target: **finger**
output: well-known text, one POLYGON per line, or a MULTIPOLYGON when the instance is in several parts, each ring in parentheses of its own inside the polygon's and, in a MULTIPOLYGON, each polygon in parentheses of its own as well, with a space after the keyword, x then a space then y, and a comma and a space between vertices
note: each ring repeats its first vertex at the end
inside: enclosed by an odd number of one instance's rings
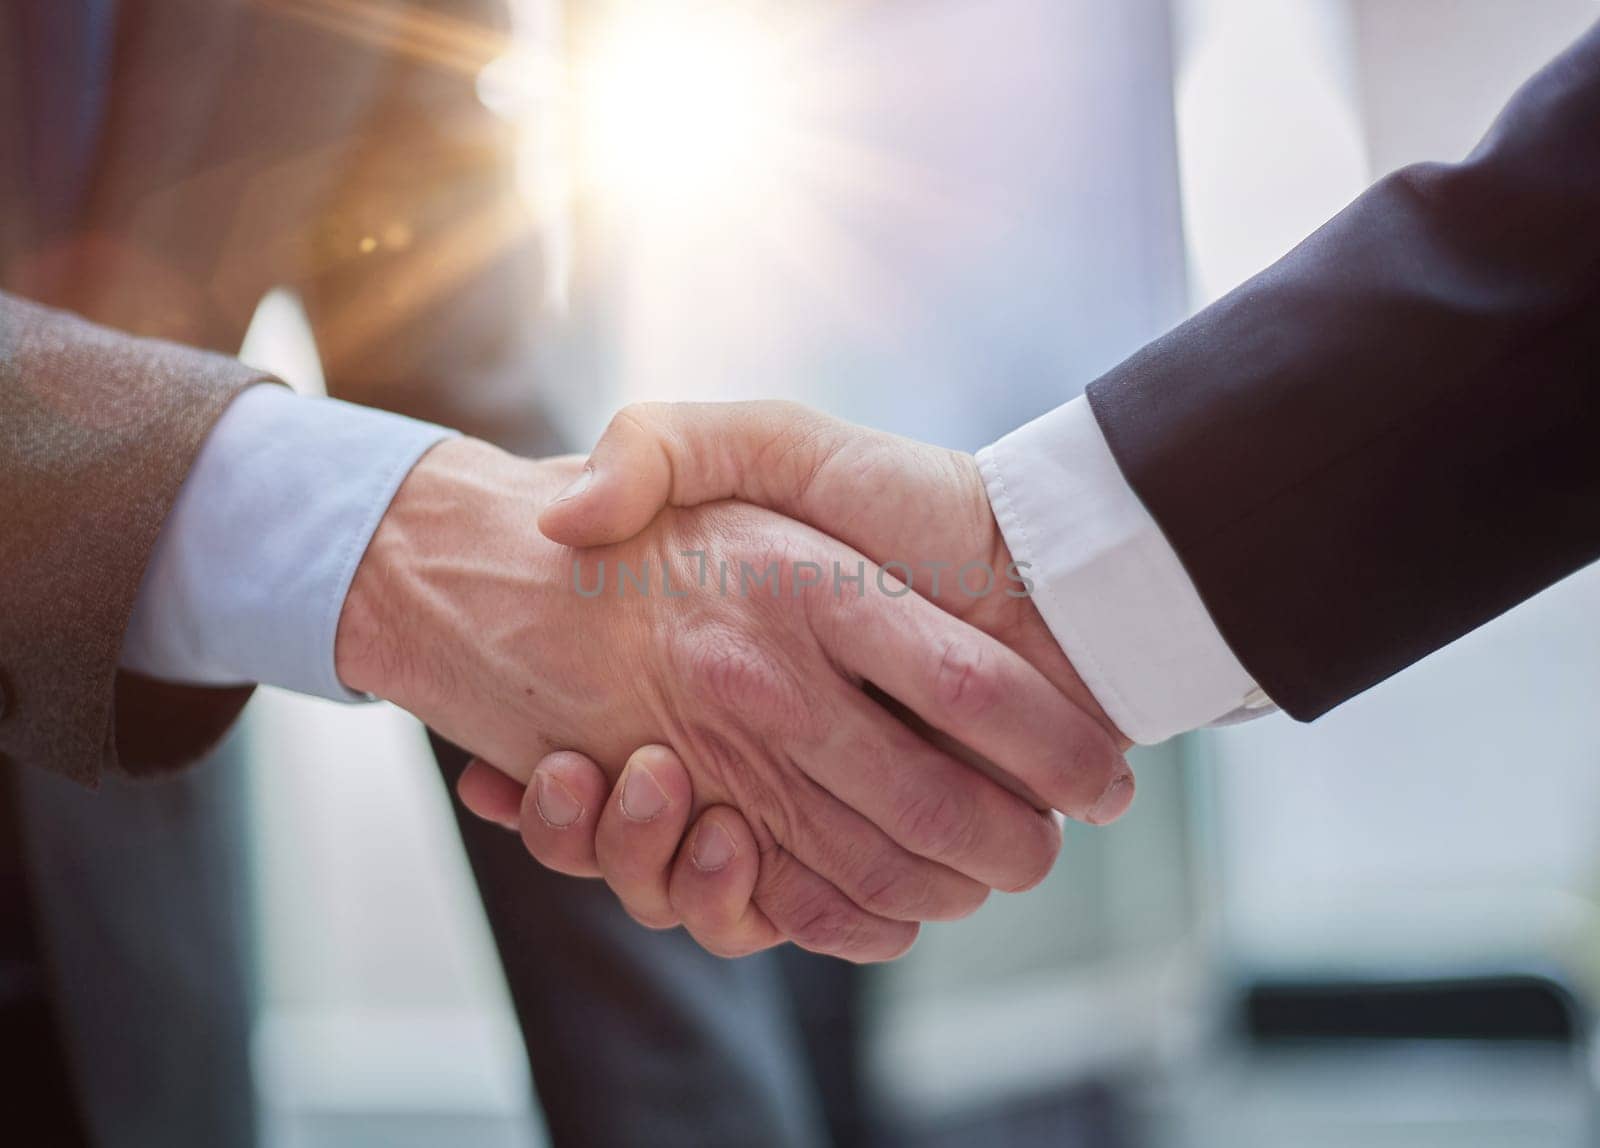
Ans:
POLYGON ((633 918, 650 928, 670 928, 679 922, 668 893, 672 869, 692 811, 693 789, 689 775, 676 754, 663 745, 642 746, 631 755, 601 815, 595 839, 596 856, 602 875, 633 918))
POLYGON ((753 900, 760 869, 760 856, 754 835, 744 817, 729 806, 716 806, 703 813, 692 828, 673 866, 669 890, 672 907, 688 932, 704 948, 717 955, 730 958, 747 955, 778 944, 785 939, 753 900))
MULTIPOLYGON (((883 828, 814 781, 803 763, 794 773, 781 818, 775 810, 767 823, 775 842, 815 874, 871 915, 902 922, 959 919, 974 913, 987 897, 989 886, 941 863, 923 857, 898 844, 883 828)), ((840 772, 849 772, 850 764, 844 762, 840 772)), ((858 723, 859 714, 847 719, 858 723)))
POLYGON ((814 625, 830 655, 853 674, 869 681, 930 724, 1001 768, 1003 783, 1039 804, 1099 825, 1119 817, 1133 798, 1133 777, 1121 751, 1103 727, 1012 649, 914 594, 881 592, 893 583, 868 571, 871 591, 859 595, 815 596, 814 625))
POLYGON ((763 853, 754 900, 776 929, 800 947, 860 964, 893 960, 909 950, 920 930, 916 923, 889 920, 863 910, 840 891, 779 846, 763 853))
POLYGON ((827 740, 817 749, 797 752, 797 761, 818 784, 876 826, 900 848, 963 875, 986 888, 1015 892, 1033 887, 1047 875, 1061 847, 1061 830, 1048 815, 970 766, 931 745, 857 690, 849 696, 850 719, 834 722, 827 740))
POLYGON ((552 870, 570 875, 590 877, 601 875, 595 854, 595 836, 600 815, 610 786, 602 769, 590 759, 571 750, 549 754, 536 765, 522 799, 520 822, 524 844, 533 857, 552 870))
POLYGON ((571 546, 591 546, 624 541, 645 527, 665 505, 687 506, 734 497, 783 512, 804 487, 805 480, 850 433, 867 433, 793 402, 761 401, 734 403, 635 404, 614 415, 577 480, 550 503, 538 518, 539 527, 552 541, 571 546))
POLYGON ((474 757, 468 764, 456 782, 457 794, 464 807, 481 819, 513 831, 519 830, 521 801, 526 787, 501 771, 474 757))

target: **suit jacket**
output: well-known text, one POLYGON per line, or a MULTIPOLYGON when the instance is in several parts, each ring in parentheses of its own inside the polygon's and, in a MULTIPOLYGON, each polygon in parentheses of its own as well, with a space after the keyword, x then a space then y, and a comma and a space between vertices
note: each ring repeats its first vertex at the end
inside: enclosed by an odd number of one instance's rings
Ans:
POLYGON ((1477 149, 1460 164, 1418 164, 1385 178, 1285 258, 1090 386, 1088 399, 1121 468, 1174 547, 1227 642, 1266 692, 1293 716, 1308 721, 1600 557, 1600 25, 1522 87, 1477 149))
MULTIPOLYGON (((232 359, 259 297, 275 285, 298 290, 315 325, 331 387, 342 396, 437 419, 530 451, 548 447, 530 391, 529 320, 539 268, 514 185, 512 138, 475 98, 476 69, 503 49, 504 6, 491 0, 370 0, 358 6, 284 0, 9 0, 0 7, 0 602, 0 953, 0 1056, 14 1090, 5 1129, 28 1144, 251 1145, 257 1120, 248 1053, 251 1024, 250 919, 237 769, 192 770, 160 787, 125 783, 196 760, 229 725, 250 691, 182 689, 117 672, 122 632, 153 541, 202 441, 231 396, 262 377, 232 359)), ((506 858, 501 909, 520 903, 506 858)))
POLYGON ((208 429, 237 389, 260 380, 258 372, 194 348, 233 352, 261 296, 275 285, 296 288, 307 306, 332 387, 340 396, 450 423, 528 451, 549 446, 530 391, 529 336, 539 270, 528 219, 516 190, 512 128, 485 110, 474 89, 478 70, 506 48, 504 10, 490 0, 331 6, 306 0, 123 0, 83 5, 21 0, 0 16, 0 285, 19 297, 0 296, 0 488, 6 491, 0 562, 0 756, 93 783, 108 770, 149 775, 195 760, 228 726, 249 692, 179 689, 116 672, 120 645, 140 576, 162 521, 208 429), (21 300, 67 308, 120 334, 21 300))

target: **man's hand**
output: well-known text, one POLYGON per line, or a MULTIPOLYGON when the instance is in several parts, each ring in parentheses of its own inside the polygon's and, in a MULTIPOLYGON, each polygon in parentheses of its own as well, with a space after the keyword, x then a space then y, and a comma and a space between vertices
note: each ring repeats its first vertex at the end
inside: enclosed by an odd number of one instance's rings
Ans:
POLYGON ((703 948, 720 957, 739 957, 769 948, 786 939, 753 901, 762 858, 744 817, 728 806, 706 808, 690 825, 692 784, 687 771, 672 749, 657 745, 636 750, 615 788, 596 763, 570 750, 550 755, 535 768, 534 779, 527 789, 481 761, 471 761, 456 785, 463 804, 479 817, 520 833, 529 852, 548 868, 577 877, 603 877, 632 918, 655 930, 682 925, 703 948), (670 801, 646 819, 631 812, 625 789, 637 771, 648 771, 670 801), (540 811, 540 791, 556 785, 582 797, 581 810, 570 822, 555 826, 540 811))
MULTIPOLYGON (((896 956, 915 938, 915 921, 962 916, 978 906, 989 888, 1018 889, 1042 879, 1060 845, 1052 819, 911 731, 864 687, 1003 768, 1016 787, 1081 816, 1132 786, 1117 747, 1105 731, 1016 653, 916 596, 880 594, 870 562, 863 594, 838 594, 805 571, 855 568, 862 556, 806 527, 753 507, 723 506, 668 512, 626 544, 575 554, 540 535, 533 517, 577 471, 576 462, 530 464, 468 439, 431 450, 403 485, 358 570, 339 624, 337 660, 345 684, 394 701, 523 782, 552 749, 580 749, 614 774, 636 746, 664 742, 682 755, 697 807, 726 803, 747 818, 762 861, 754 898, 774 927, 802 944, 862 960, 896 956), (648 593, 619 577, 621 562, 648 579, 648 593), (744 568, 773 577, 749 590, 742 580, 744 568), (714 573, 723 562, 735 572, 724 590, 714 573)), ((671 797, 647 768, 620 789, 637 811, 670 808, 671 797)), ((585 810, 583 795, 568 793, 567 812, 585 810)))
MULTIPOLYGON (((538 523, 548 538, 575 547, 619 542, 642 530, 663 507, 687 507, 729 498, 765 507, 809 524, 864 553, 876 563, 910 565, 917 591, 946 611, 993 636, 1024 657, 1064 693, 1090 713, 1123 749, 1130 744, 1105 714, 1051 634, 1029 595, 1015 593, 1012 562, 972 456, 853 425, 791 402, 765 401, 721 404, 640 404, 622 410, 611 422, 577 480, 545 509, 538 523)), ((1133 800, 1132 775, 1089 808, 1056 807, 1097 824, 1115 820, 1133 800)))

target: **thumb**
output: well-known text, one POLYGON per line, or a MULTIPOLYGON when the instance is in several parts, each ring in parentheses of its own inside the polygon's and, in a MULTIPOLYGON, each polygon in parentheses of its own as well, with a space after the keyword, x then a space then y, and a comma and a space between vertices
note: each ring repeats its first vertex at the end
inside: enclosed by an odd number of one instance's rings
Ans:
POLYGON ((578 478, 541 511, 538 528, 554 542, 579 548, 620 542, 637 534, 666 506, 687 507, 734 497, 780 511, 790 510, 803 494, 807 481, 840 440, 840 423, 801 405, 777 400, 733 403, 636 404, 622 409, 609 423, 578 478))

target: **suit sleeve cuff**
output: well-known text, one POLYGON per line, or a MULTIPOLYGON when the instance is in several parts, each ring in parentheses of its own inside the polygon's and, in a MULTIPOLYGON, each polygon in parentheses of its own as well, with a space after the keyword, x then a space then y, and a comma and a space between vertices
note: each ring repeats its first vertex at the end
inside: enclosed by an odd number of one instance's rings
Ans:
POLYGON ((979 453, 978 460, 998 523, 1014 558, 1034 580, 1034 601, 1047 625, 1109 717, 1133 742, 1150 745, 1187 730, 1266 713, 1273 708, 1222 638, 1176 554, 1120 472, 1085 399, 1079 398, 1020 428, 979 453))
POLYGON ((279 386, 254 386, 239 395, 216 423, 178 495, 142 580, 120 660, 123 668, 168 681, 214 686, 258 682, 336 700, 365 700, 338 681, 333 652, 338 622, 351 581, 374 532, 404 478, 427 450, 452 433, 440 427, 336 400, 302 397, 279 386))

